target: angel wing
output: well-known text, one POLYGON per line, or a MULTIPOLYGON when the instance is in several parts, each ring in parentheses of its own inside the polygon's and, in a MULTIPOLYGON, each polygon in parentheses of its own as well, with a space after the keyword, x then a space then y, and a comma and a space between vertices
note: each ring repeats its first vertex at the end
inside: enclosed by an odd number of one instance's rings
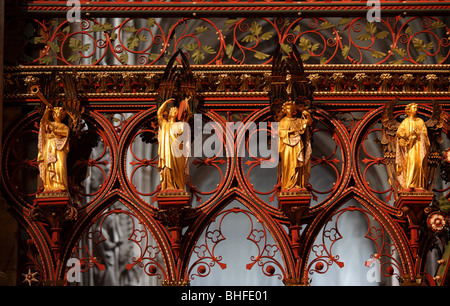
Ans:
POLYGON ((73 137, 73 143, 67 157, 67 163, 69 182, 69 186, 71 189, 72 196, 77 197, 81 194, 83 183, 89 176, 90 172, 90 168, 87 164, 94 149, 98 146, 101 139, 100 135, 96 132, 94 127, 86 123, 87 129, 83 129, 77 133, 77 137, 73 137))
POLYGON ((273 57, 272 70, 270 78, 270 84, 268 96, 269 96, 270 110, 273 119, 277 122, 282 119, 283 115, 282 108, 283 103, 289 98, 287 91, 286 77, 287 73, 287 69, 286 62, 281 52, 281 47, 278 43, 273 57))
POLYGON ((177 51, 170 59, 166 67, 157 91, 157 96, 155 100, 156 102, 157 109, 167 100, 173 98, 176 92, 177 82, 177 66, 175 63, 178 53, 177 51))
POLYGON ((59 91, 59 85, 58 78, 54 70, 50 75, 46 75, 43 79, 43 94, 44 96, 51 105, 55 107, 57 106, 59 91))
POLYGON ((75 133, 80 129, 81 116, 85 109, 80 105, 80 101, 78 100, 76 87, 74 77, 75 79, 76 72, 72 73, 64 73, 63 79, 65 98, 63 103, 65 111, 68 115, 69 127, 72 132, 75 133))
MULTIPOLYGON (((167 64, 157 90, 157 95, 155 99, 156 109, 158 110, 164 102, 174 97, 176 92, 177 84, 177 67, 175 63, 178 53, 177 51, 170 59, 167 64)), ((146 122, 142 129, 141 133, 139 135, 142 141, 146 143, 155 143, 158 141, 157 137, 158 125, 157 121, 152 118, 146 122)))
POLYGON ((50 108, 58 106, 59 86, 59 82, 57 82, 57 77, 54 70, 51 74, 46 74, 40 77, 41 82, 41 86, 42 92, 36 85, 31 88, 32 93, 34 93, 41 99, 40 106, 40 116, 42 117, 47 106, 51 107, 50 108))
MULTIPOLYGON (((85 110, 82 106, 77 94, 76 79, 77 71, 73 71, 71 72, 66 72, 62 74, 62 80, 64 92, 64 99, 62 99, 62 103, 67 115, 68 125, 72 133, 70 149, 67 158, 67 163, 68 177, 71 179, 69 184, 71 191, 71 193, 75 199, 80 196, 82 183, 89 175, 88 167, 85 162, 90 159, 93 149, 98 146, 100 139, 101 139, 99 134, 95 132, 95 127, 89 125, 81 120, 82 115, 85 110)), ((81 197, 77 200, 81 201, 81 197)))
MULTIPOLYGON (((187 115, 189 119, 192 115, 192 114, 197 112, 197 108, 199 104, 199 102, 196 96, 196 81, 193 74, 191 69, 187 58, 185 54, 179 48, 178 52, 180 53, 181 57, 182 69, 181 67, 179 78, 180 79, 179 86, 180 86, 179 91, 180 94, 179 97, 182 101, 188 100, 188 106, 189 112, 187 115)), ((181 106, 181 101, 180 104, 180 112, 182 111, 181 106)))
POLYGON ((382 138, 380 142, 384 152, 384 157, 390 183, 394 188, 395 198, 397 195, 397 187, 398 181, 396 169, 396 136, 397 130, 401 123, 394 117, 394 109, 398 102, 398 98, 394 99, 394 100, 386 102, 386 103, 381 114, 382 132, 382 138))
POLYGON ((427 128, 428 136, 430 143, 430 148, 429 148, 427 176, 429 180, 428 184, 430 192, 433 189, 436 176, 437 167, 441 162, 442 158, 440 145, 443 141, 442 136, 442 130, 444 125, 445 117, 445 113, 442 109, 441 105, 438 101, 434 100, 432 102, 433 109, 431 117, 425 123, 427 128))
POLYGON ((394 109, 397 104, 399 99, 397 98, 395 99, 387 102, 384 107, 381 116, 381 122, 383 126, 383 130, 385 130, 386 134, 382 141, 382 144, 386 144, 386 142, 390 140, 388 137, 395 137, 396 133, 397 130, 400 124, 400 122, 395 119, 394 116, 394 109))
MULTIPOLYGON (((166 67, 157 91, 157 96, 155 100, 157 108, 158 110, 164 102, 170 99, 174 99, 173 105, 182 108, 179 112, 180 120, 187 121, 191 114, 196 111, 199 103, 196 96, 196 84, 194 76, 189 65, 188 60, 180 48, 170 59, 166 67), (176 62, 179 55, 181 58, 182 69, 178 69, 176 62), (189 105, 182 104, 182 101, 188 101, 189 105)), ((153 143, 157 142, 157 136, 158 124, 153 120, 149 120, 140 135, 141 139, 146 143, 153 143)))
POLYGON ((426 127, 427 127, 430 140, 431 147, 430 148, 430 152, 434 152, 440 149, 437 146, 439 145, 437 144, 442 143, 442 136, 441 134, 444 123, 445 118, 445 114, 442 109, 440 103, 435 100, 432 101, 433 109, 432 114, 429 120, 425 122, 426 127))
POLYGON ((315 88, 308 80, 305 73, 303 64, 300 53, 299 53, 297 48, 294 44, 292 47, 292 51, 287 59, 287 64, 291 77, 289 82, 290 92, 290 96, 291 100, 297 102, 295 103, 299 105, 305 107, 305 109, 309 109, 313 100, 313 96, 315 88))

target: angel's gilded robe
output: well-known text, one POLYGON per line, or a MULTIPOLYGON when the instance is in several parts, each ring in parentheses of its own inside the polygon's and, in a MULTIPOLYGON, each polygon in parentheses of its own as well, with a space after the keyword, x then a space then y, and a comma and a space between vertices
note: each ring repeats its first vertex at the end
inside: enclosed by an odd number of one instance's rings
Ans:
POLYGON ((425 123, 422 119, 415 117, 407 117, 402 122, 397 130, 396 139, 396 153, 397 175, 401 186, 405 189, 415 188, 418 189, 427 189, 427 177, 426 173, 427 165, 427 157, 430 144, 425 123))
POLYGON ((306 184, 308 183, 310 172, 310 164, 311 146, 310 141, 302 141, 301 135, 305 133, 307 126, 307 119, 285 117, 279 121, 279 150, 281 162, 280 166, 281 174, 281 189, 284 190, 306 188, 306 184))
POLYGON ((63 123, 43 120, 40 125, 38 144, 38 156, 37 160, 39 167, 40 177, 43 183, 44 192, 68 191, 68 181, 66 161, 69 150, 69 141, 68 141, 70 130, 68 126, 63 123))
POLYGON ((164 119, 160 121, 160 126, 158 134, 159 145, 158 150, 159 157, 158 164, 158 169, 160 173, 161 183, 161 190, 173 189, 176 190, 185 190, 185 178, 188 168, 186 155, 185 153, 188 148, 184 147, 187 144, 180 141, 180 136, 188 127, 186 122, 172 122, 164 119))

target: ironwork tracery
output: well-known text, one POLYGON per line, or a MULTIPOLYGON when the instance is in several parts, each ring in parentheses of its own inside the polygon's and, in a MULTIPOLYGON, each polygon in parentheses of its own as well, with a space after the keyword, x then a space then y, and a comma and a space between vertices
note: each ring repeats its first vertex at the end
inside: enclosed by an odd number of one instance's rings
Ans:
MULTIPOLYGON (((101 232, 108 219, 119 215, 130 220, 131 230, 126 240, 139 248, 138 254, 126 259, 125 268, 141 267, 146 277, 155 278, 164 285, 186 285, 196 278, 208 278, 212 269, 226 269, 226 261, 216 252, 227 239, 222 229, 223 222, 236 215, 243 216, 250 224, 250 231, 243 234, 258 250, 248 258, 247 269, 260 268, 263 275, 280 279, 286 284, 308 284, 316 275, 347 264, 333 249, 341 240, 339 219, 348 214, 360 214, 367 223, 365 238, 371 242, 376 251, 360 265, 365 269, 378 259, 383 277, 397 277, 404 285, 419 280, 434 285, 444 283, 425 272, 427 252, 439 236, 441 249, 446 242, 445 230, 421 224, 423 241, 415 258, 410 244, 406 213, 393 205, 394 199, 390 185, 383 181, 385 158, 377 142, 381 136, 381 114, 385 102, 399 96, 403 102, 420 101, 420 116, 431 117, 431 99, 439 99, 444 110, 448 111, 448 65, 435 65, 448 63, 448 38, 442 33, 449 30, 445 17, 384 17, 379 24, 365 22, 361 17, 292 17, 285 12, 287 17, 233 18, 217 20, 212 17, 174 17, 170 29, 154 18, 125 18, 116 25, 92 17, 83 19, 79 29, 49 18, 28 18, 24 24, 27 43, 16 50, 25 56, 13 64, 43 64, 39 66, 12 66, 5 69, 5 88, 6 108, 20 107, 23 112, 19 121, 11 125, 4 139, 2 179, 13 212, 30 237, 27 247, 28 261, 23 271, 29 284, 67 284, 67 259, 80 258, 82 271, 104 268, 105 260, 93 254, 93 245, 104 246, 108 240, 101 232), (267 45, 275 39, 288 51, 290 43, 300 47, 309 79, 316 89, 313 113, 317 121, 313 134, 312 174, 311 183, 312 202, 307 214, 301 216, 298 240, 294 241, 291 220, 277 205, 278 183, 276 169, 260 169, 261 158, 249 155, 250 138, 255 134, 228 130, 227 123, 271 122, 267 98, 271 53, 267 45), (205 101, 201 109, 203 123, 212 122, 229 137, 220 139, 223 156, 191 158, 192 182, 188 185, 193 208, 182 215, 161 212, 154 198, 158 192, 155 145, 142 142, 142 134, 157 132, 150 123, 156 115, 154 100, 163 69, 164 59, 181 46, 188 55, 196 77, 198 96, 205 101), (71 144, 73 148, 93 148, 94 155, 75 154, 70 188, 79 198, 77 219, 62 224, 60 245, 54 247, 47 222, 35 221, 32 213, 37 167, 34 149, 37 139, 39 113, 30 107, 38 101, 28 93, 28 87, 40 84, 39 75, 56 70, 68 71, 75 65, 77 92, 86 106, 82 128, 71 144), (173 241, 170 221, 183 220, 181 241, 173 241), (118 66, 98 66, 107 55, 114 57, 118 66), (93 184, 79 178, 88 170, 100 182, 93 184), (247 154, 243 158, 231 154, 242 146, 247 154), (374 42, 388 38, 391 45, 379 45, 374 42), (270 187, 261 189, 261 180, 270 181, 270 187), (333 65, 341 62, 376 65, 333 65), (30 46, 43 50, 39 54, 30 52, 30 46), (218 42, 214 47, 208 44, 212 36, 218 42), (137 177, 149 177, 149 182, 139 182, 137 177), (134 55, 138 66, 128 65, 134 55), (80 35, 89 37, 90 41, 79 39, 80 35), (55 247, 60 249, 59 257, 54 254, 55 247)), ((448 196, 448 183, 435 187, 436 199, 425 212, 427 218, 437 212, 449 223, 444 199, 438 206, 439 195, 448 196)), ((448 146, 447 114, 442 151, 448 146)), ((18 21, 13 17, 6 26, 18 21)))
MULTIPOLYGON (((71 238, 67 242, 65 256, 72 256, 71 248, 77 248, 76 244, 86 225, 108 205, 117 200, 124 202, 142 224, 146 224, 158 243, 155 247, 165 254, 164 280, 180 278, 181 282, 189 281, 191 273, 203 276, 208 274, 206 266, 188 267, 190 257, 200 252, 206 259, 205 250, 200 250, 204 245, 196 245, 195 242, 212 220, 232 212, 256 215, 261 224, 265 224, 264 239, 270 235, 274 237, 277 251, 283 257, 283 263, 276 262, 276 269, 285 281, 303 272, 304 279, 309 278, 310 269, 306 262, 295 262, 289 247, 288 233, 284 227, 288 224, 285 216, 276 209, 276 204, 270 202, 270 195, 275 198, 276 188, 262 193, 252 181, 258 177, 250 174, 258 163, 257 159, 224 157, 209 159, 195 158, 190 167, 208 167, 216 170, 207 173, 214 176, 220 173, 221 180, 215 190, 201 191, 201 186, 192 186, 194 206, 200 215, 185 234, 182 254, 186 261, 177 268, 170 251, 170 242, 163 226, 156 219, 154 214, 158 210, 150 198, 157 192, 156 188, 144 194, 132 183, 134 173, 140 168, 152 167, 155 157, 139 157, 129 147, 137 141, 142 123, 154 115, 154 109, 142 109, 128 117, 119 133, 109 114, 86 112, 85 122, 96 122, 89 125, 84 133, 93 133, 100 136, 100 154, 76 163, 78 167, 98 169, 102 184, 94 187, 90 193, 82 192, 80 196, 90 200, 80 206, 78 219, 71 227, 71 238), (233 198, 241 199, 248 210, 230 209, 219 212, 233 198), (108 152, 108 159, 104 160, 105 152, 108 152)), ((313 243, 324 223, 338 211, 341 202, 351 198, 358 198, 365 208, 357 209, 369 218, 375 218, 382 228, 376 230, 392 238, 396 250, 407 250, 407 239, 401 228, 405 221, 399 216, 400 212, 387 201, 390 191, 383 191, 384 197, 378 197, 368 182, 368 168, 383 164, 383 156, 371 156, 365 147, 366 137, 380 130, 371 126, 379 121, 382 104, 373 110, 374 104, 363 104, 359 107, 373 109, 350 125, 345 121, 335 120, 334 114, 319 108, 315 109, 315 115, 323 124, 316 127, 313 139, 321 133, 329 136, 324 141, 336 141, 335 149, 322 156, 313 157, 313 167, 326 167, 332 173, 331 190, 316 190, 314 176, 311 181, 313 195, 325 195, 314 198, 309 215, 304 218, 305 228, 302 234, 303 245, 301 258, 307 258, 310 251, 317 255, 318 246, 313 243)), ((23 133, 36 134, 36 112, 23 120, 31 121, 27 126, 20 122, 5 141, 5 153, 12 152, 4 155, 5 175, 12 178, 4 181, 14 184, 15 177, 22 166, 37 175, 35 159, 31 158, 22 160, 14 154, 14 148, 23 133)), ((29 213, 34 192, 24 195, 21 186, 10 185, 11 197, 18 200, 16 205, 29 213)), ((400 254, 400 263, 395 263, 400 277, 414 274, 416 267, 413 259, 406 254, 400 254)), ((249 113, 242 121, 263 119, 268 107, 249 113)), ((224 125, 225 119, 212 106, 204 115, 224 125)), ((38 224, 36 230, 41 233, 41 239, 46 239, 45 224, 38 224)), ((319 257, 314 262, 313 271, 322 270, 319 257)), ((377 257, 383 254, 384 242, 378 245, 377 257)), ((219 255, 208 250, 214 263, 219 255)), ((275 273, 270 266, 265 267, 265 274, 275 273)), ((213 243, 219 243, 223 238, 208 238, 213 243)), ((47 253, 47 266, 51 265, 51 253, 47 253)), ((263 237, 255 238, 249 234, 253 242, 259 242, 263 237)), ((262 246, 259 256, 263 256, 267 246, 262 246)), ((326 256, 339 262, 333 253, 326 256)), ((236 148, 236 144, 227 144, 228 149, 236 148)), ((220 229, 209 233, 205 237, 214 233, 220 233, 220 229)), ((60 266, 62 274, 66 267, 60 266)), ((377 239, 367 236, 376 243, 377 239)), ((273 175, 277 172, 268 170, 273 175)))

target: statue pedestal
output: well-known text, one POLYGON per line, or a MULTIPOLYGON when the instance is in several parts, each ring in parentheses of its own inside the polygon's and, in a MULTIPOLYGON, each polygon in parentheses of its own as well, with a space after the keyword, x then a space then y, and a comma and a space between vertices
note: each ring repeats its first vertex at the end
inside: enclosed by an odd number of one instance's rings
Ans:
POLYGON ((304 215, 304 214, 308 212, 311 200, 311 194, 306 190, 300 189, 302 190, 297 190, 281 191, 278 196, 278 207, 288 219, 290 223, 291 241, 291 245, 295 258, 299 258, 300 241, 301 219, 304 215))
POLYGON ((176 258, 178 258, 181 250, 181 234, 182 228, 188 224, 188 220, 194 216, 194 210, 191 206, 189 194, 182 190, 164 190, 159 192, 156 198, 158 203, 159 211, 157 212, 155 217, 168 227, 170 234, 172 246, 172 249, 176 258))
POLYGON ((419 233, 421 226, 420 226, 424 212, 425 208, 429 206, 433 199, 433 193, 425 190, 408 190, 400 192, 396 201, 395 206, 400 209, 403 214, 405 214, 408 220, 408 228, 410 236, 410 244, 414 257, 416 257, 420 244, 419 233))
POLYGON ((51 248, 53 251, 55 258, 59 258, 61 245, 61 238, 62 224, 66 221, 72 221, 77 219, 77 209, 72 206, 72 202, 69 193, 65 192, 53 192, 51 193, 42 193, 38 194, 33 202, 33 207, 30 211, 30 216, 32 220, 48 223, 50 228, 49 232, 51 239, 51 248))
POLYGON ((158 193, 157 197, 158 207, 161 209, 167 210, 173 208, 181 208, 187 206, 191 207, 190 202, 190 197, 188 193, 184 191, 180 190, 163 190, 158 193))

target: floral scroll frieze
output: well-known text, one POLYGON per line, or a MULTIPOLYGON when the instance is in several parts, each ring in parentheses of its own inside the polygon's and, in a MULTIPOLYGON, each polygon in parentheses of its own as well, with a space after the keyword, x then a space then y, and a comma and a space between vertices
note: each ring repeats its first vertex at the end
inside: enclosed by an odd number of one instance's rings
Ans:
POLYGON ((192 65, 252 64, 263 65, 270 63, 275 46, 279 43, 287 54, 295 44, 300 49, 302 60, 307 64, 390 64, 395 65, 444 64, 449 62, 450 51, 449 28, 444 17, 414 17, 398 16, 378 19, 377 22, 368 22, 366 18, 358 17, 240 18, 164 18, 165 22, 160 18, 87 18, 78 23, 71 23, 63 19, 52 19, 12 18, 6 22, 5 41, 5 58, 7 63, 13 65, 164 65, 179 48, 186 53, 192 65))
MULTIPOLYGON (((388 95, 405 96, 445 96, 450 92, 450 78, 448 74, 449 65, 429 65, 413 66, 420 69, 408 69, 412 66, 385 65, 368 68, 354 69, 354 65, 327 65, 328 69, 323 69, 321 65, 305 65, 307 76, 315 88, 315 97, 334 95, 359 95, 384 96, 388 95)), ((96 69, 77 67, 75 82, 79 96, 83 99, 89 99, 99 97, 121 97, 153 99, 162 77, 162 69, 145 70, 138 66, 127 66, 123 69, 114 69, 110 67, 96 69)), ((199 97, 243 96, 262 97, 267 97, 270 74, 270 68, 265 65, 219 66, 213 70, 201 68, 207 66, 193 66, 193 73, 199 97)), ((40 75, 44 72, 37 66, 25 68, 7 67, 4 76, 4 96, 7 101, 18 99, 31 99, 36 98, 28 91, 32 85, 41 85, 42 81, 40 75)), ((52 65, 52 69, 59 68, 52 65)))

